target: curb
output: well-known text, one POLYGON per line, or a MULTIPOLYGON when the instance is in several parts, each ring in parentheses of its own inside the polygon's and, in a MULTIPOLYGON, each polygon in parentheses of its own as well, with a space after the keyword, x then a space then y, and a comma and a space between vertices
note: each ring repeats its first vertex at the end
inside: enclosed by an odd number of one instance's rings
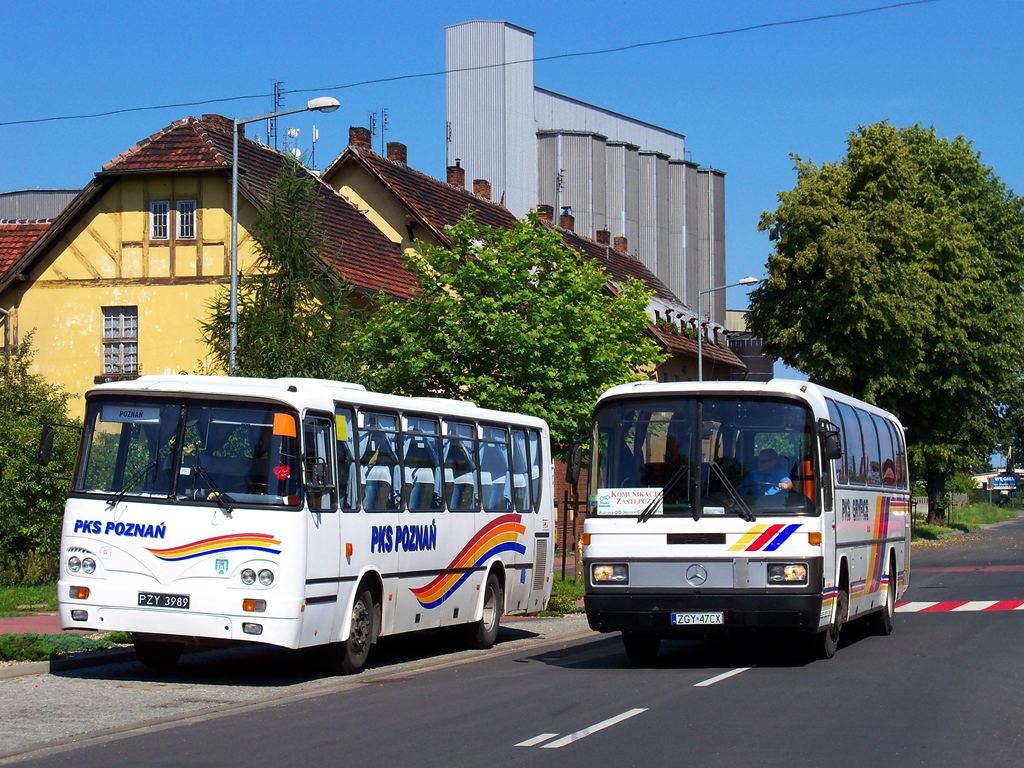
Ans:
POLYGON ((106 665, 133 661, 137 658, 133 649, 129 648, 119 648, 106 650, 89 652, 37 662, 17 662, 13 665, 0 667, 0 679, 8 679, 28 675, 49 674, 106 665))

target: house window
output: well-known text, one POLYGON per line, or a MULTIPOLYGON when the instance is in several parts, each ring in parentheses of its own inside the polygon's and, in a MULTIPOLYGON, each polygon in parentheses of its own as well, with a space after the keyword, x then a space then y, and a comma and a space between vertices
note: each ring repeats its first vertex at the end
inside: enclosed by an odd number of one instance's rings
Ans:
POLYGON ((167 240, 169 236, 169 201, 165 200, 150 202, 150 240, 167 240))
POLYGON ((103 312, 103 370, 104 374, 117 373, 138 373, 138 316, 137 307, 104 307, 103 312))
POLYGON ((196 212, 197 202, 193 198, 192 200, 179 200, 176 205, 177 209, 177 239, 196 239, 196 212))

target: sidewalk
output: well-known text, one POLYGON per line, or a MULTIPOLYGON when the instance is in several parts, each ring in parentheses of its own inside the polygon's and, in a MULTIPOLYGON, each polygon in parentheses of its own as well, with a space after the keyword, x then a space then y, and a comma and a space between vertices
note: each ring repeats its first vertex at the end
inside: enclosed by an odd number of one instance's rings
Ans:
POLYGON ((20 617, 0 618, 0 634, 17 634, 26 633, 49 634, 61 634, 61 630, 59 617, 57 613, 42 613, 33 615, 20 617))

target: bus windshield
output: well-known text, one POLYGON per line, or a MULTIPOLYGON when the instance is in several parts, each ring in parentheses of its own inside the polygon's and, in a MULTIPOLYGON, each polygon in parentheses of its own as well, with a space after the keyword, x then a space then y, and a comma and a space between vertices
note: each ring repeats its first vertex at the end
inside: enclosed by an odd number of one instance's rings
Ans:
POLYGON ((220 505, 297 506, 300 502, 300 477, 297 416, 289 412, 260 404, 231 404, 197 400, 112 399, 91 399, 87 408, 82 460, 73 488, 74 493, 112 495, 116 499, 128 497, 158 501, 182 500, 220 505))
POLYGON ((818 514, 815 499, 817 459, 812 411, 805 405, 792 400, 727 396, 634 400, 614 400, 598 406, 594 427, 594 469, 591 473, 591 514, 610 516, 686 515, 695 517, 735 514, 751 520, 764 515, 818 514))

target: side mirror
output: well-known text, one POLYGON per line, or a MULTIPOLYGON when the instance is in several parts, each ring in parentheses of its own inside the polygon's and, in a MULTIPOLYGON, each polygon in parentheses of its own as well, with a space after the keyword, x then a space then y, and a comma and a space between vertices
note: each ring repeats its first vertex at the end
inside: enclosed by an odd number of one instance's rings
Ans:
POLYGON ((48 466, 51 458, 55 429, 54 425, 45 425, 41 434, 40 443, 37 455, 37 462, 40 466, 44 467, 48 466))
POLYGON ((566 471, 566 482, 574 486, 578 483, 581 471, 582 459, 582 445, 578 442, 574 442, 570 445, 566 471))
POLYGON ((835 424, 825 419, 819 419, 817 423, 817 428, 818 436, 821 442, 823 459, 828 460, 834 460, 842 457, 842 447, 840 438, 839 429, 835 424))

